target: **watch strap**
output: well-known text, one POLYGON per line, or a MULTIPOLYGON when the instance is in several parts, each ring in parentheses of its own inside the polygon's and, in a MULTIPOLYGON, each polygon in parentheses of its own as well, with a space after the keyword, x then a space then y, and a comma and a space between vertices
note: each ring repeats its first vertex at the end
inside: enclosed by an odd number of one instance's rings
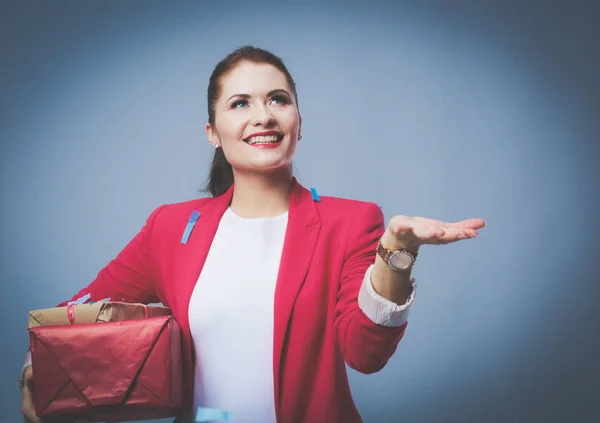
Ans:
POLYGON ((379 240, 377 248, 377 252, 383 260, 387 262, 388 258, 397 251, 404 251, 408 253, 416 260, 418 253, 413 252, 404 248, 396 250, 391 250, 382 245, 381 240, 379 240))
POLYGON ((417 258, 418 254, 407 249, 402 248, 397 250, 391 250, 384 246, 379 240, 377 247, 377 253, 387 265, 391 267, 389 260, 392 255, 397 252, 401 251, 409 255, 413 260, 413 266, 417 258))

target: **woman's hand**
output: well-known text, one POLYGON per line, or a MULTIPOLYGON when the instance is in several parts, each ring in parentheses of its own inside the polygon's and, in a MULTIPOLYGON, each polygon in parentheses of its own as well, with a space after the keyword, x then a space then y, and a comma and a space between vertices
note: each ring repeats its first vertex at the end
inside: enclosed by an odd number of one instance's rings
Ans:
POLYGON ((453 223, 449 223, 424 217, 412 217, 401 215, 397 215, 391 219, 382 240, 382 244, 395 248, 403 248, 416 253, 421 245, 429 244, 438 245, 452 243, 461 240, 476 237, 478 233, 477 230, 485 227, 485 221, 478 218, 472 218, 453 223))
POLYGON ((25 369, 24 374, 24 385, 22 393, 22 403, 21 412, 24 416, 24 423, 40 423, 40 419, 36 415, 33 399, 33 376, 32 367, 30 366, 25 369))

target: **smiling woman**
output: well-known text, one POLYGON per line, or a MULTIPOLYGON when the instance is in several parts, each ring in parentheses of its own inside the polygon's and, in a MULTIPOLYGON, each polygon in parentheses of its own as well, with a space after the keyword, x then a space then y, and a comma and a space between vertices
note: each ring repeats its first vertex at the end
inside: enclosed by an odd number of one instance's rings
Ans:
MULTIPOLYGON (((386 227, 380 207, 373 203, 321 196, 302 187, 293 176, 291 162, 300 139, 301 121, 295 84, 283 61, 271 53, 254 47, 244 47, 231 53, 217 65, 209 81, 207 139, 216 149, 207 187, 212 197, 162 206, 152 213, 143 229, 98 275, 91 284, 72 297, 96 301, 107 298, 143 303, 160 302, 170 307, 183 332, 185 412, 180 421, 192 421, 193 410, 224 409, 234 422, 287 423, 358 423, 362 421, 351 395, 345 365, 365 374, 380 371, 394 353, 406 329, 408 313, 415 296, 415 284, 411 274, 420 246, 427 244, 446 244, 476 236, 485 223, 479 218, 450 223, 420 217, 394 216, 386 227), (189 228, 182 239, 182 222, 188 221, 189 228)), ((26 366, 22 408, 28 422, 38 422, 32 403, 33 378, 31 368, 26 366)))
POLYGON ((281 59, 267 51, 247 46, 237 50, 225 58, 216 66, 210 79, 208 90, 208 121, 206 128, 208 140, 216 148, 207 189, 214 197, 224 193, 233 183, 235 172, 256 170, 256 166, 269 168, 290 167, 285 170, 291 178, 291 159, 295 151, 296 144, 301 137, 301 119, 298 107, 298 97, 294 80, 281 59), (268 148, 274 150, 272 155, 253 154, 240 143, 246 143, 262 149, 268 148), (271 136, 276 138, 265 139, 261 137, 271 136))

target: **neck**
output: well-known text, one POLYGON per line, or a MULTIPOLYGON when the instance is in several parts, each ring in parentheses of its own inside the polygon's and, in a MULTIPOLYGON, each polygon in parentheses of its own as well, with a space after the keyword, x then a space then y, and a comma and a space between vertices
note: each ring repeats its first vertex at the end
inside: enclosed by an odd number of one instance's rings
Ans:
POLYGON ((289 205, 290 191, 293 178, 291 168, 270 173, 257 173, 238 171, 234 170, 234 189, 231 204, 231 209, 240 217, 248 218, 271 217, 280 215, 289 210, 289 205))

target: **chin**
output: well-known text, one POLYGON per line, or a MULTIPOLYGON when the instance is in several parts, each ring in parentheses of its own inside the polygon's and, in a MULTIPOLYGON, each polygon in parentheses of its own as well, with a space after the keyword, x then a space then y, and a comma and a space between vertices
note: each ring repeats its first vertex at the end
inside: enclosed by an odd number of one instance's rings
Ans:
POLYGON ((232 165, 233 167, 243 171, 262 172, 268 172, 268 173, 286 170, 290 168, 291 164, 290 160, 276 160, 278 161, 268 160, 262 161, 256 160, 258 161, 247 162, 243 165, 239 166, 232 165))
POLYGON ((241 171, 263 172, 271 172, 290 169, 291 165, 293 153, 288 146, 283 145, 276 149, 266 149, 262 152, 259 148, 249 153, 247 150, 240 152, 236 151, 232 156, 230 160, 232 167, 241 171), (236 160, 239 156, 240 160, 236 160))

